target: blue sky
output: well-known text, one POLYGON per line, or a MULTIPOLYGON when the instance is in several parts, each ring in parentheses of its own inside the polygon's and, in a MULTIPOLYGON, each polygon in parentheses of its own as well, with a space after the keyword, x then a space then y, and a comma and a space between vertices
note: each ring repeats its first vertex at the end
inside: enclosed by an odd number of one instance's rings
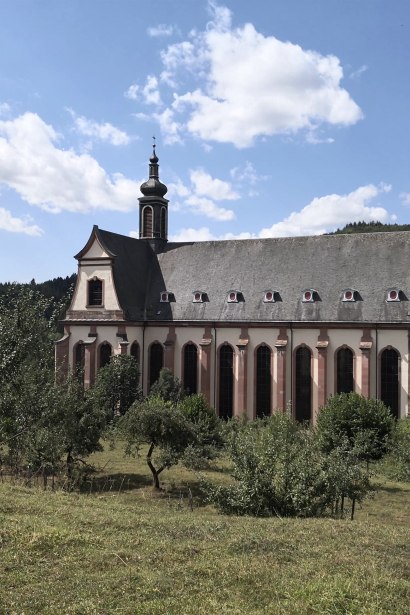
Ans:
POLYGON ((410 223, 410 3, 406 0, 229 0, 220 3, 206 0, 60 0, 1 0, 0 5, 0 281, 41 281, 77 270, 73 255, 83 247, 93 226, 137 237, 139 185, 146 179, 153 134, 156 138, 161 180, 168 185, 170 238, 174 240, 200 240, 316 234, 336 229, 351 221, 376 219, 386 222, 410 223))

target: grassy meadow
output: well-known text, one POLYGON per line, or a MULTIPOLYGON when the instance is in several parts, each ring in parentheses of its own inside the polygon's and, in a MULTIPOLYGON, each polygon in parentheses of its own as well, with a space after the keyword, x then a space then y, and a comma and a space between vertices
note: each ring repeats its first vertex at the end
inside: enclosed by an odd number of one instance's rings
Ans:
MULTIPOLYGON (((144 459, 124 458, 121 449, 113 450, 93 455, 92 462, 99 470, 83 492, 68 493, 61 489, 43 491, 41 484, 26 485, 23 480, 10 481, 4 477, 0 485, 0 613, 6 615, 60 614, 69 615, 192 615, 260 615, 379 615, 383 614, 406 615, 410 614, 410 485, 381 481, 380 489, 356 511, 355 520, 313 519, 259 519, 221 516, 211 507, 202 505, 197 495, 197 479, 193 474, 179 467, 162 474, 164 491, 159 494, 152 491, 144 459)), ((218 481, 227 479, 222 467, 216 467, 212 474, 218 481)))

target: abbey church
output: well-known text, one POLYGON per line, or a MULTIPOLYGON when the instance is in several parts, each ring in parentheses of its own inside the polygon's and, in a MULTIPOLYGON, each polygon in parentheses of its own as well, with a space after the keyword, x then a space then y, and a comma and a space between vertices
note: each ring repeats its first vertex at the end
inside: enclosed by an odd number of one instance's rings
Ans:
POLYGON ((83 367, 85 387, 92 386, 97 370, 117 354, 131 354, 139 362, 143 389, 146 394, 164 366, 169 368, 191 393, 201 392, 222 418, 247 414, 250 418, 267 415, 289 405, 295 418, 314 422, 318 409, 334 393, 355 391, 365 396, 383 399, 397 418, 409 415, 410 233, 405 232, 177 243, 169 242, 167 237, 168 213, 167 187, 160 181, 158 159, 155 147, 149 162, 149 179, 142 184, 139 205, 140 238, 135 239, 94 227, 87 242, 77 255, 78 273, 76 288, 64 321, 64 336, 56 343, 56 363, 62 374, 78 366, 83 367))

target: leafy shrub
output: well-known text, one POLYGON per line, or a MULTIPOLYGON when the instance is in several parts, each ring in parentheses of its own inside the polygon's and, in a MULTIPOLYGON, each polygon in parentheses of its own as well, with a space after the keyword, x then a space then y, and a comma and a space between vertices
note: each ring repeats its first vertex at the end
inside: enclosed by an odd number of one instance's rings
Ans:
POLYGON ((410 482, 410 419, 403 419, 397 422, 392 441, 390 457, 391 462, 389 474, 391 478, 401 481, 410 482))
POLYGON ((336 504, 341 498, 350 497, 357 501, 363 499, 369 488, 369 480, 353 453, 340 449, 334 450, 330 456, 322 452, 315 432, 294 422, 289 415, 278 412, 271 417, 250 422, 236 422, 228 432, 227 451, 233 465, 232 476, 234 482, 230 485, 219 485, 203 481, 203 487, 210 501, 216 505, 220 511, 226 514, 261 516, 317 516, 336 510, 336 504))
POLYGON ((177 377, 176 378, 171 370, 167 368, 162 368, 157 381, 152 386, 150 392, 150 396, 156 397, 160 397, 166 401, 177 403, 182 400, 185 394, 182 384, 177 377))
POLYGON ((219 454, 224 442, 222 431, 222 424, 214 409, 210 407, 205 398, 200 394, 184 397, 178 405, 186 417, 190 424, 192 429, 192 441, 188 446, 184 454, 183 461, 185 466, 192 469, 203 469, 207 466, 209 461, 215 459, 219 454))
POLYGON ((372 399, 367 399, 357 393, 341 393, 330 398, 327 403, 319 412, 317 422, 317 431, 321 448, 325 453, 329 453, 336 448, 351 449, 358 458, 367 462, 380 459, 388 450, 394 426, 394 419, 389 410, 380 400, 372 399))

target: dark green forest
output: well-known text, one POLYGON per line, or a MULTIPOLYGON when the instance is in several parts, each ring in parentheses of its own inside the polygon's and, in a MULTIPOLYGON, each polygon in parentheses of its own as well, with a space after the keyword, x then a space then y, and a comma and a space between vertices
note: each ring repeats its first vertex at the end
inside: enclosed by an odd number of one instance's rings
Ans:
POLYGON ((370 222, 361 221, 357 222, 349 223, 348 224, 332 233, 327 234, 344 234, 363 233, 386 232, 410 231, 410 224, 384 224, 379 221, 372 221, 370 222))

